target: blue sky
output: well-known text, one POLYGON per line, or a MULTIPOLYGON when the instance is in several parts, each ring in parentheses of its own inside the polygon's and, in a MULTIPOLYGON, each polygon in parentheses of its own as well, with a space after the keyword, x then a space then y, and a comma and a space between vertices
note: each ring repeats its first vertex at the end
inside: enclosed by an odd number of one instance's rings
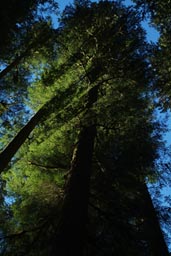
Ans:
POLYGON ((74 2, 70 0, 58 0, 58 2, 60 10, 63 10, 66 5, 69 5, 67 4, 74 2))
MULTIPOLYGON (((147 37, 148 41, 151 41, 156 42, 159 36, 158 32, 152 27, 148 25, 148 22, 143 22, 142 24, 145 29, 147 32, 147 37)), ((66 7, 64 6, 71 4, 69 3, 73 3, 73 0, 60 0, 56 1, 58 2, 60 10, 61 11, 66 7)), ((124 0, 123 3, 127 6, 131 5, 133 4, 131 0, 124 0)), ((94 1, 96 0, 92 0, 94 1)))

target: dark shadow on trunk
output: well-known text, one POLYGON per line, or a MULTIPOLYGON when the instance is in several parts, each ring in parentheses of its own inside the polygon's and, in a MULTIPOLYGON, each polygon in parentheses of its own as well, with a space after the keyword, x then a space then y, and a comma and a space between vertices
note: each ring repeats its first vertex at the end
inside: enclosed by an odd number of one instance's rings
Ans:
MULTIPOLYGON (((84 251, 84 245, 87 237, 86 232, 87 217, 88 211, 89 192, 90 180, 92 170, 92 159, 93 155, 94 145, 96 134, 96 125, 94 121, 94 124, 86 126, 81 129, 77 145, 73 153, 73 156, 71 164, 70 173, 65 189, 65 196, 63 201, 60 219, 57 227, 56 234, 53 239, 49 254, 51 256, 59 255, 62 256, 82 256, 84 251)), ((88 93, 87 110, 87 114, 89 110, 97 100, 98 92, 99 85, 95 85, 88 93)))

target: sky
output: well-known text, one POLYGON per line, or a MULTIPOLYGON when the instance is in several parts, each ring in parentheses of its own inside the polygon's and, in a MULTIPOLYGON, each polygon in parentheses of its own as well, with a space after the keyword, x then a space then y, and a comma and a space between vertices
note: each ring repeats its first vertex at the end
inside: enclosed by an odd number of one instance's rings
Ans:
MULTIPOLYGON (((146 31, 147 33, 147 40, 150 41, 156 42, 158 39, 159 35, 157 31, 152 27, 148 25, 148 22, 143 22, 142 25, 146 31)), ((62 11, 65 7, 65 6, 70 4, 73 3, 73 0, 57 0, 57 3, 58 1, 60 11, 62 11)), ((131 0, 124 0, 123 2, 126 6, 133 5, 133 4, 131 0)), ((91 1, 93 2, 96 0, 91 1)))
POLYGON ((65 6, 73 2, 74 1, 68 0, 58 0, 58 2, 60 10, 63 10, 65 6))

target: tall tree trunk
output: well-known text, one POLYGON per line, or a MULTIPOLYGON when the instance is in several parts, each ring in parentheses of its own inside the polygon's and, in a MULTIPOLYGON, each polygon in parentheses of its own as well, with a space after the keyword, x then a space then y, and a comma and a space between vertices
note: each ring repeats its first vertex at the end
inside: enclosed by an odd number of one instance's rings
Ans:
MULTIPOLYGON (((137 236, 135 237, 135 241, 138 245, 140 241, 140 249, 144 248, 145 252, 147 256, 168 256, 170 255, 165 241, 164 236, 157 213, 152 201, 151 196, 148 190, 146 183, 140 179, 140 177, 128 174, 123 180, 123 185, 129 188, 129 187, 133 188, 132 192, 133 196, 131 200, 129 218, 132 217, 138 220, 137 223, 133 221, 133 225, 137 225, 136 231, 137 236), (135 198, 134 196, 135 193, 135 198)), ((141 252, 140 250, 140 255, 142 255, 141 252)))
MULTIPOLYGON (((83 256, 84 244, 86 237, 86 227, 87 221, 89 193, 89 189, 91 173, 92 160, 94 145, 96 134, 96 124, 86 126, 81 129, 77 146, 73 154, 72 164, 71 162, 70 176, 66 185, 65 194, 62 207, 61 213, 61 217, 59 223, 56 234, 52 243, 52 246, 50 250, 50 256, 60 255, 61 256, 83 256)), ((88 96, 88 100, 87 104, 88 108, 92 107, 93 103, 97 102, 98 88, 98 84, 89 90, 88 96)))
POLYGON ((145 184, 142 186, 142 190, 144 199, 144 211, 146 222, 146 235, 149 242, 152 255, 157 256, 169 256, 168 248, 164 239, 163 233, 161 229, 157 214, 155 209, 150 195, 148 189, 146 185, 145 184))
POLYGON ((89 187, 91 172, 91 166, 93 151, 94 144, 94 140, 96 133, 96 126, 91 126, 86 128, 81 131, 79 140, 72 164, 70 171, 70 177, 65 190, 65 196, 62 208, 61 216, 56 237, 55 235, 54 241, 50 255, 53 256, 57 255, 64 256, 79 256, 83 255, 84 242, 86 238, 86 231, 87 215, 88 207, 89 191, 89 187))

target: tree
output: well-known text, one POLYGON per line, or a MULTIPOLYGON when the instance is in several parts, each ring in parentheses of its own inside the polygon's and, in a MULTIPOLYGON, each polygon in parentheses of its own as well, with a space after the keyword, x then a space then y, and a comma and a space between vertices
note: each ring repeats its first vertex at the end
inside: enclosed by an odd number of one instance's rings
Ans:
MULTIPOLYGON (((37 48, 36 56, 43 54, 47 58, 46 50, 49 49, 51 37, 54 32, 51 26, 49 17, 47 17, 50 10, 53 14, 57 13, 57 4, 53 1, 26 1, 24 6, 22 1, 13 1, 13 4, 6 0, 1 9, 1 13, 0 24, 1 28, 0 57, 1 66, 0 79, 1 92, 0 99, 1 105, 4 104, 8 107, 1 112, 1 122, 2 126, 8 123, 11 127, 14 125, 11 117, 13 113, 17 117, 22 115, 25 108, 24 106, 27 96, 27 88, 29 85, 29 78, 33 76, 33 74, 29 66, 34 67, 33 60, 29 57, 34 55, 37 48)), ((21 127, 24 121, 22 121, 21 127)))
POLYGON ((31 27, 37 22, 37 19, 44 19, 42 15, 41 16, 41 12, 43 12, 43 14, 47 15, 49 11, 53 11, 57 8, 57 4, 53 1, 43 0, 25 1, 24 5, 22 1, 15 1, 12 2, 8 1, 4 1, 2 6, 0 15, 1 17, 0 21, 1 35, 0 47, 1 51, 1 59, 4 54, 8 54, 9 56, 9 50, 11 52, 11 48, 16 47, 19 45, 19 40, 23 40, 23 34, 26 34, 31 27), (15 41, 18 39, 18 42, 15 41))
POLYGON ((170 107, 170 102, 169 104, 170 98, 170 60, 167 58, 170 54, 170 17, 171 11, 170 6, 170 2, 168 1, 161 2, 159 1, 138 0, 133 2, 137 3, 137 7, 141 9, 145 14, 150 16, 150 24, 155 27, 155 28, 159 33, 159 38, 157 46, 151 57, 152 61, 154 76, 155 78, 153 82, 158 93, 157 96, 159 99, 160 107, 165 109, 170 107))
POLYGON ((153 24, 154 24, 162 31, 166 29, 166 27, 169 28, 166 23, 169 23, 169 15, 171 12, 169 1, 170 0, 166 0, 165 2, 156 1, 144 0, 133 0, 137 5, 139 8, 140 6, 145 15, 148 14, 150 14, 153 24))
MULTIPOLYGON (((159 2, 161 1, 138 1, 135 0, 139 9, 140 7, 146 17, 149 17, 149 24, 153 26, 159 33, 159 38, 156 47, 151 56, 151 61, 153 72, 153 86, 156 94, 157 100, 157 106, 159 110, 165 113, 170 109, 170 94, 171 96, 170 89, 170 60, 168 57, 170 54, 170 41, 169 37, 170 33, 170 16, 171 12, 170 5, 169 1, 159 2)), ((166 215, 170 218, 170 206, 166 207, 161 206, 161 202, 157 202, 155 207, 166 215)), ((160 222, 164 227, 167 222, 166 218, 159 216, 160 222)), ((166 175, 168 180, 170 175, 165 169, 165 177, 166 175)), ((166 203, 164 198, 163 204, 167 204, 167 197, 166 203)), ((167 233, 170 233, 169 228, 167 233)), ((167 161, 166 158, 165 156, 165 161, 167 161)))
MULTIPOLYGON (((114 255, 155 255, 156 251, 148 234, 151 228, 146 211, 147 189, 144 184, 148 177, 155 176, 156 161, 161 141, 161 136, 158 130, 159 124, 153 120, 153 99, 151 99, 150 77, 151 73, 148 57, 148 46, 145 40, 145 34, 140 25, 140 16, 132 9, 127 9, 118 3, 101 0, 98 4, 87 1, 75 1, 75 5, 66 8, 61 19, 55 54, 52 62, 43 69, 39 79, 34 81, 28 92, 32 106, 45 104, 47 113, 43 121, 38 123, 28 140, 21 147, 14 162, 8 172, 3 174, 8 194, 14 200, 6 210, 10 209, 12 213, 2 227, 4 234, 4 255, 16 254, 43 255, 114 255)), ((154 219, 154 209, 150 203, 149 213, 153 214, 152 220, 158 225, 158 218, 154 219)), ((161 239, 160 249, 165 248, 165 242, 161 239)), ((162 232, 158 226, 159 238, 162 232)), ((166 248, 164 255, 168 255, 166 248)))

